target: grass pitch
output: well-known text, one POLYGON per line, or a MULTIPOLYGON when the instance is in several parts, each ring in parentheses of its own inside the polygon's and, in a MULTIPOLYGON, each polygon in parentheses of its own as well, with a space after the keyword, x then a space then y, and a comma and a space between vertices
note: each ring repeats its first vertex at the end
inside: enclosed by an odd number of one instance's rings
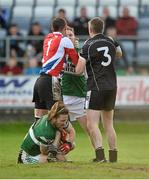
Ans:
MULTIPOLYGON (((119 161, 118 163, 106 163, 102 164, 98 163, 92 163, 91 161, 94 157, 94 152, 91 146, 90 142, 88 138, 80 128, 77 124, 74 125, 77 133, 77 137, 76 142, 77 146, 76 149, 69 154, 68 159, 74 161, 71 163, 55 163, 32 165, 17 165, 16 162, 20 144, 21 144, 22 140, 30 125, 26 123, 18 123, 0 124, 0 178, 10 179, 13 178, 17 179, 18 178, 34 178, 38 179, 40 178, 57 179, 55 178, 72 179, 78 178, 81 179, 97 179, 112 178, 116 179, 127 178, 145 178, 149 179, 149 122, 116 122, 115 125, 118 137, 119 161)), ((108 148, 105 136, 104 137, 106 155, 108 156, 108 148)))

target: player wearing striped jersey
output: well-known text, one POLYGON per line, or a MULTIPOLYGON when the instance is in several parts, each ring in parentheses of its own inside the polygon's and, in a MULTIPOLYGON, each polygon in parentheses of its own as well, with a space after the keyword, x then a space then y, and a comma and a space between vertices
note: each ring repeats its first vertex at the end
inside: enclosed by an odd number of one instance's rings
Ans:
POLYGON ((42 163, 47 162, 51 157, 51 153, 57 161, 58 160, 65 160, 65 159, 64 155, 74 148, 74 144, 75 132, 73 128, 68 120, 68 110, 64 105, 62 102, 56 102, 52 107, 50 112, 49 113, 49 114, 44 116, 31 126, 21 145, 21 150, 18 159, 18 163, 30 164, 35 163, 42 163), (63 129, 65 128, 69 134, 69 141, 65 139, 65 143, 63 137, 62 141, 63 139, 63 144, 60 144, 60 140, 61 136, 60 131, 62 132, 64 131, 63 129))
MULTIPOLYGON (((34 87, 33 98, 33 102, 35 102, 35 109, 34 114, 37 121, 42 115, 47 114, 53 104, 58 100, 60 100, 61 96, 60 91, 60 86, 59 82, 58 77, 63 69, 65 59, 66 55, 68 55, 75 66, 80 63, 84 63, 85 61, 84 59, 78 56, 78 54, 74 48, 73 44, 69 38, 65 37, 67 24, 65 20, 61 18, 57 18, 53 20, 52 25, 52 32, 54 33, 50 33, 45 37, 43 47, 43 51, 42 68, 40 72, 40 76, 36 81, 34 87)), ((78 68, 76 70, 79 74, 79 70, 78 68)))
MULTIPOLYGON (((86 84, 86 80, 84 74, 80 75, 76 75, 74 72, 74 70, 71 62, 69 60, 66 65, 63 77, 62 78, 62 87, 63 101, 67 108, 68 108, 69 112, 70 121, 74 121, 77 120, 80 124, 82 128, 86 131, 87 131, 86 112, 84 108, 85 104, 85 100, 87 89, 86 84)), ((74 45, 77 51, 79 51, 79 43, 74 34, 74 32, 73 28, 69 27, 67 27, 66 34, 68 38, 70 38, 74 45)))

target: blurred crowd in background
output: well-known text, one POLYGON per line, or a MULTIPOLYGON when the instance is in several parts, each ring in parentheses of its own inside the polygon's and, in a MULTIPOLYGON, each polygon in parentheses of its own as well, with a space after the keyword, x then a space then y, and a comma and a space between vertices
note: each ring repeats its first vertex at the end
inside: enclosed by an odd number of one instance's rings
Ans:
MULTIPOLYGON (((43 39, 45 35, 49 32, 51 32, 50 25, 51 20, 55 17, 60 17, 65 18, 69 26, 73 27, 76 35, 80 40, 80 49, 84 41, 84 40, 88 38, 88 22, 91 17, 91 15, 86 6, 80 6, 79 11, 73 18, 69 18, 69 14, 66 13, 70 11, 68 8, 59 8, 51 19, 47 20, 43 18, 42 20, 38 17, 31 20, 28 26, 25 25, 26 21, 20 20, 13 18, 15 13, 14 9, 17 8, 14 4, 11 8, 7 8, 4 6, 0 6, 0 58, 3 60, 0 60, 0 74, 7 75, 18 75, 22 74, 29 75, 34 75, 39 74, 40 69, 41 65, 42 53, 43 39), (13 37, 10 40, 10 50, 8 56, 6 49, 6 42, 4 37, 13 37), (34 38, 20 39, 22 37, 29 37, 33 37, 34 38), (47 27, 45 29, 45 24, 42 22, 45 21, 47 27), (24 23, 25 29, 21 23, 24 23)), ((149 3, 141 7, 142 8, 139 16, 133 16, 129 7, 130 6, 121 6, 121 12, 118 16, 114 17, 113 12, 108 6, 103 6, 100 10, 100 16, 105 22, 105 35, 110 36, 118 41, 122 47, 123 51, 123 59, 119 60, 115 60, 115 67, 118 75, 149 75, 149 38, 147 41, 146 39, 149 32, 149 3)), ((134 1, 139 2, 139 0, 134 1)))

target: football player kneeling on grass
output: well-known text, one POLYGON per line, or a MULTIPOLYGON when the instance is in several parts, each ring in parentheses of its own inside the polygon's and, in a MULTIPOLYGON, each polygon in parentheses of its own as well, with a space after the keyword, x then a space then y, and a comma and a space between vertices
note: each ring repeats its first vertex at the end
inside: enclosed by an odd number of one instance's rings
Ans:
POLYGON ((66 161, 65 155, 71 151, 74 147, 75 131, 71 124, 68 120, 68 113, 69 113, 68 109, 64 106, 63 102, 59 101, 54 104, 48 114, 44 116, 31 126, 29 130, 22 143, 20 152, 18 158, 18 163, 30 164, 39 163, 43 163, 57 161, 66 161))

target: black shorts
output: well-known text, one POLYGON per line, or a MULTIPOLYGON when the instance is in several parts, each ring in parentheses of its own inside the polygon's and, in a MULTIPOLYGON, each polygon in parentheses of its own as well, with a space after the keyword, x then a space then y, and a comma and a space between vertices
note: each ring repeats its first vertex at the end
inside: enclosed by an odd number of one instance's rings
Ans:
POLYGON ((60 98, 61 96, 60 84, 57 78, 47 75, 43 74, 45 75, 41 75, 36 81, 34 87, 33 94, 33 98, 32 102, 35 102, 35 108, 38 109, 46 109, 50 110, 53 105, 56 101, 61 100, 60 98))
POLYGON ((108 90, 92 91, 88 91, 87 94, 86 103, 86 107, 87 109, 98 110, 102 110, 109 111, 113 109, 114 109, 115 105, 116 98, 116 94, 117 90, 115 89, 113 90, 108 90))

